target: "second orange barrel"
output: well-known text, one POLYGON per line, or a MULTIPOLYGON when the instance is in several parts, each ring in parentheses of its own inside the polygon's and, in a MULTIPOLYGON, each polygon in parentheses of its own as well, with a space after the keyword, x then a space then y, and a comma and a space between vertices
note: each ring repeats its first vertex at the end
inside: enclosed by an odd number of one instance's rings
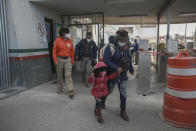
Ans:
POLYGON ((165 91, 164 98, 163 113, 162 113, 164 120, 165 120, 172 124, 176 126, 183 127, 196 128, 196 57, 192 57, 188 56, 188 52, 182 51, 175 57, 171 57, 168 59, 167 80, 167 86, 165 91))

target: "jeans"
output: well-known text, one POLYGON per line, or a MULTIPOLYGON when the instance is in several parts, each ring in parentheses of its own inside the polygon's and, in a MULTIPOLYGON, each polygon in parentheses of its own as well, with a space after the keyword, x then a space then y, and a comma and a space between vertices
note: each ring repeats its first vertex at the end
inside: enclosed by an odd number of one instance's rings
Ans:
MULTIPOLYGON (((126 99, 127 95, 126 97, 126 91, 127 81, 121 81, 123 82, 119 82, 118 85, 120 95, 120 99, 121 103, 120 106, 121 110, 125 110, 126 108, 126 99)), ((101 98, 103 104, 104 102, 105 104, 105 101, 108 95, 113 92, 113 91, 115 84, 113 82, 109 81, 108 84, 108 88, 109 94, 105 97, 101 98)))

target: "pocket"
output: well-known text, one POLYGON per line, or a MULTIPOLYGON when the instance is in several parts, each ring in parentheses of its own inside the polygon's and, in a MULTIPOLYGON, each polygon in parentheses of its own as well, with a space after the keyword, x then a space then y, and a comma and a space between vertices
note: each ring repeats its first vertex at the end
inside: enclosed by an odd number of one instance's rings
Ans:
POLYGON ((72 65, 71 60, 70 60, 67 65, 69 66, 67 67, 71 70, 72 69, 72 65))

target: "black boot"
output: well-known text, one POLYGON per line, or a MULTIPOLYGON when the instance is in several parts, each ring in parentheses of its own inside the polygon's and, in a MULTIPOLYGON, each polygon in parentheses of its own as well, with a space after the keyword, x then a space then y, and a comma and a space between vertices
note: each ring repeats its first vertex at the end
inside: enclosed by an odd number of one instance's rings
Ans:
POLYGON ((101 99, 102 101, 102 109, 106 109, 105 101, 106 101, 107 96, 106 96, 101 99))
POLYGON ((102 109, 101 108, 97 108, 97 112, 98 116, 97 114, 97 120, 99 123, 103 123, 104 121, 103 117, 102 116, 102 111, 101 113, 102 109))
POLYGON ((74 98, 74 91, 72 90, 70 91, 69 92, 69 98, 72 99, 74 98))
POLYGON ((107 108, 105 106, 105 100, 103 100, 102 103, 102 109, 103 109, 107 108))
POLYGON ((121 110, 120 115, 121 113, 121 118, 126 121, 129 121, 129 118, 126 112, 126 110, 121 110))

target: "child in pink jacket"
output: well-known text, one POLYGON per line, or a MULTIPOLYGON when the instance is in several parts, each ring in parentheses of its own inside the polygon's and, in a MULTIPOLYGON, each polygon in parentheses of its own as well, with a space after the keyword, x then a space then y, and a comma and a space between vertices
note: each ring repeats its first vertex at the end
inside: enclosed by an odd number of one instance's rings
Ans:
POLYGON ((96 116, 97 116, 97 119, 99 123, 102 123, 104 120, 102 116, 101 110, 102 108, 102 103, 101 99, 107 95, 108 93, 107 85, 107 81, 110 79, 113 79, 118 76, 118 73, 114 73, 110 75, 107 75, 107 74, 106 70, 107 66, 104 62, 101 62, 97 63, 93 71, 93 74, 92 72, 88 79, 89 83, 93 83, 93 87, 91 91, 92 95, 96 97, 95 98, 96 102, 94 111, 96 116))

